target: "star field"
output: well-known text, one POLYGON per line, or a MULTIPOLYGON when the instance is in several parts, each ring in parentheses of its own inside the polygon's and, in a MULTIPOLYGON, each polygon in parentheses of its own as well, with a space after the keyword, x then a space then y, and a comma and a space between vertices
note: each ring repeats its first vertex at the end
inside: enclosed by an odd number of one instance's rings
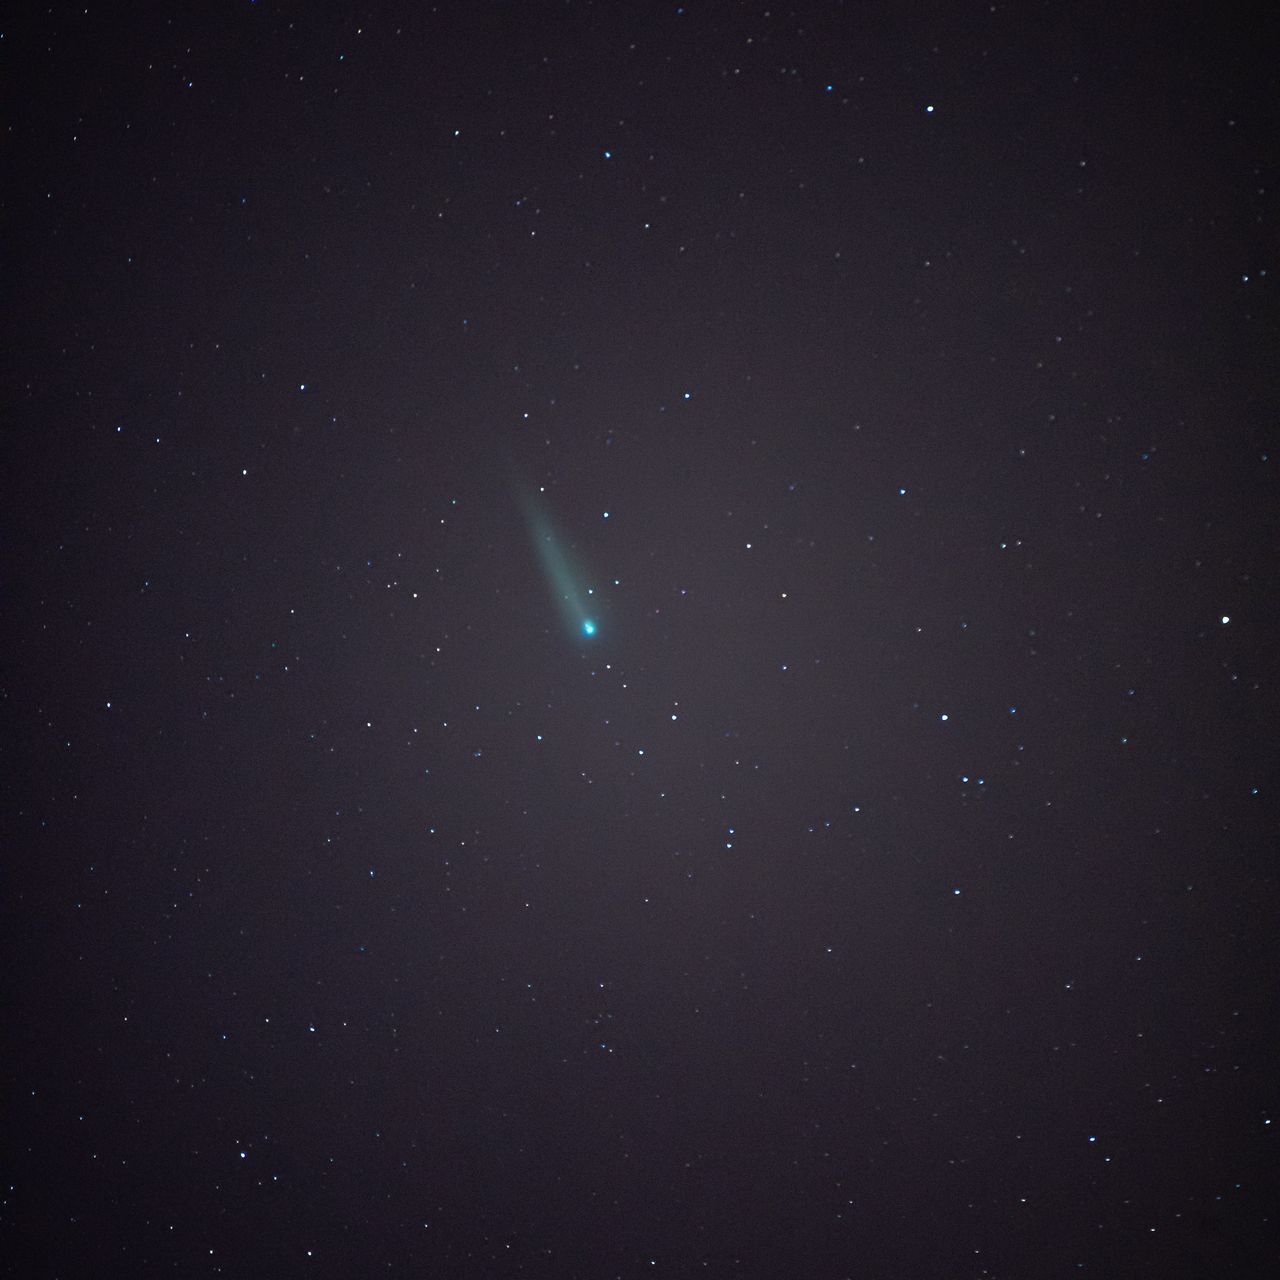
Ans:
POLYGON ((1271 1276, 1279 1264, 1276 1163, 1278 398, 1276 20, 1177 2, 1153 16, 1102 5, 477 3, 361 10, 251 2, 119 10, 59 6, 8 21, 0 39, 7 98, 6 518, 7 1022, 0 1256, 9 1275, 985 1278, 1271 1276))

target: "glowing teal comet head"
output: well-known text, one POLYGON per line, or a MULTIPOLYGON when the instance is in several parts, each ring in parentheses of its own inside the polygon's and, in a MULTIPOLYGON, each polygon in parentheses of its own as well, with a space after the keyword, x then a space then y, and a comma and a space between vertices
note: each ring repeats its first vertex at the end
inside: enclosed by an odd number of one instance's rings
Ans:
POLYGON ((596 623, 590 619, 585 619, 582 624, 582 632, 585 637, 593 637, 596 633, 596 623))

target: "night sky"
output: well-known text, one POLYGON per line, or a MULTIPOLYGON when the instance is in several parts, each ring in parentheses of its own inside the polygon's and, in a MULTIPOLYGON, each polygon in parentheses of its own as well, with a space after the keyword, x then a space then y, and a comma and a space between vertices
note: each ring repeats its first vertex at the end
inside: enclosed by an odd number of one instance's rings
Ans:
POLYGON ((433 1277, 1251 1277, 1280 1266, 1277 803, 1280 329, 1276 227, 1280 23, 1208 4, 561 2, 355 8, 264 2, 58 6, 4 26, 4 419, 5 1051, 0 1255, 21 1276, 433 1277))

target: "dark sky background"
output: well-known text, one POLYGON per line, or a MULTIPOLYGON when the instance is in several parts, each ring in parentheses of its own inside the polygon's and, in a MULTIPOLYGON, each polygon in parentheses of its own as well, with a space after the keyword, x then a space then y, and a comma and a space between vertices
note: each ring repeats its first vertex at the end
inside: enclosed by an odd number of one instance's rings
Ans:
POLYGON ((1270 1276, 1277 1245, 1277 473, 1277 23, 1214 6, 1008 3, 475 3, 364 9, 261 3, 55 7, 4 26, 5 849, 4 1256, 21 1276, 1054 1277, 1270 1276))

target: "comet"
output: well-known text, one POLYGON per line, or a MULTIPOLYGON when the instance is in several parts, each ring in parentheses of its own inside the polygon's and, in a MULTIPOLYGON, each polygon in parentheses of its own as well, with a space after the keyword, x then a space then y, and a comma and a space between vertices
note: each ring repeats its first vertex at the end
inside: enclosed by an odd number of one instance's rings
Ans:
POLYGON ((527 486, 514 480, 516 492, 535 551, 553 597, 570 632, 586 640, 598 636, 599 623, 584 604, 584 593, 580 586, 581 574, 573 564, 543 505, 527 486))

